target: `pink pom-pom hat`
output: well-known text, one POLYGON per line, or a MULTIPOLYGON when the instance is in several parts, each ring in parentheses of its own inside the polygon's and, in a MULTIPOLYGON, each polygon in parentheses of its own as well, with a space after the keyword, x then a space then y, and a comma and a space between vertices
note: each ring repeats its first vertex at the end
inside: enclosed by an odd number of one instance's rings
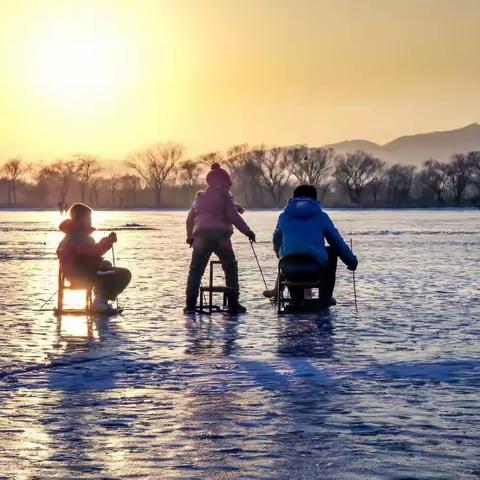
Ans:
POLYGON ((221 168, 220 164, 216 163, 213 163, 209 172, 206 177, 206 181, 209 186, 224 186, 231 187, 232 183, 229 173, 225 169, 221 168))

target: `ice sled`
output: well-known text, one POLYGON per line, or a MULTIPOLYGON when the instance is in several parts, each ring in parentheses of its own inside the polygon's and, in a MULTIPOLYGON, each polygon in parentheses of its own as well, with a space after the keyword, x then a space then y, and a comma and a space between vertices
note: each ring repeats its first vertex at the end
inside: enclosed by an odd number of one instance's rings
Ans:
POLYGON ((211 315, 213 313, 224 313, 228 312, 228 295, 232 289, 226 286, 218 286, 214 285, 214 265, 221 265, 221 261, 210 261, 209 276, 209 282, 207 286, 200 286, 200 301, 199 306, 196 307, 196 312, 198 313, 211 315), (219 305, 214 303, 214 294, 222 294, 222 303, 219 305))
MULTIPOLYGON (((93 303, 92 298, 93 286, 82 283, 70 283, 66 278, 60 266, 59 265, 58 278, 57 305, 54 309, 54 314, 58 316, 63 315, 105 315, 105 313, 98 312, 92 308, 93 303), (85 303, 83 307, 77 308, 64 308, 64 294, 66 290, 85 290, 85 303)), ((117 308, 110 311, 109 316, 113 316, 122 313, 124 309, 122 308, 117 308)))
POLYGON ((305 255, 290 255, 282 258, 278 263, 277 292, 277 314, 310 313, 328 311, 329 307, 323 300, 324 282, 324 278, 317 277, 318 271, 318 265, 312 257, 305 255), (286 292, 292 289, 303 292, 303 300, 295 302, 286 292), (308 296, 304 294, 310 292, 308 296))

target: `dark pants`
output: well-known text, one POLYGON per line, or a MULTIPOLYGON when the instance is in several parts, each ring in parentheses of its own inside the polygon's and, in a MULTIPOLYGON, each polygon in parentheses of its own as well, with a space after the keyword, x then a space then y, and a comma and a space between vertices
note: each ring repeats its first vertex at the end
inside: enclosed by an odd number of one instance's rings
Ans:
POLYGON ((231 292, 228 298, 230 306, 238 301, 239 293, 238 268, 229 233, 217 231, 198 232, 195 238, 190 266, 186 292, 186 303, 188 308, 194 308, 197 303, 197 299, 202 278, 211 256, 213 252, 218 256, 225 274, 226 286, 230 288, 231 292))
MULTIPOLYGON (((312 282, 321 281, 322 287, 320 291, 320 301, 327 302, 333 295, 336 280, 337 254, 331 247, 327 247, 328 257, 328 261, 325 266, 321 266, 313 257, 306 255, 290 255, 282 258, 279 265, 282 276, 288 281, 297 282, 312 282)), ((290 295, 294 303, 299 303, 304 300, 304 287, 289 287, 290 295)))
POLYGON ((93 281, 95 292, 95 297, 111 300, 115 300, 120 293, 123 292, 130 282, 131 278, 131 273, 127 268, 112 267, 103 275, 96 273, 95 277, 93 281))

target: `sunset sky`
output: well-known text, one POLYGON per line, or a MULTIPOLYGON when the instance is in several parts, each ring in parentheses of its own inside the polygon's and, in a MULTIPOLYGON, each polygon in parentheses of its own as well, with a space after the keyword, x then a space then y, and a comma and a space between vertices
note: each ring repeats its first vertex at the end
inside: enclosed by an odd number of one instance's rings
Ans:
POLYGON ((95 153, 109 159, 123 159, 128 152, 158 141, 174 140, 185 144, 189 156, 245 142, 287 145, 301 143, 316 145, 354 138, 365 138, 382 143, 402 134, 455 128, 480 120, 480 0, 240 0, 0 0, 0 162, 17 153, 29 160, 48 160, 77 152, 95 153))

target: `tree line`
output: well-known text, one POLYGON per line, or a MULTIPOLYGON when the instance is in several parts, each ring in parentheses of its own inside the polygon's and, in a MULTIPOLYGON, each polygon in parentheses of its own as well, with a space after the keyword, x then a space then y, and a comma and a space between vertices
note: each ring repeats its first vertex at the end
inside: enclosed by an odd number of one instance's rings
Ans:
POLYGON ((389 165, 363 150, 339 155, 332 148, 302 146, 276 147, 237 145, 224 152, 211 152, 192 159, 186 158, 183 147, 175 143, 160 143, 131 154, 122 164, 124 173, 112 173, 97 156, 78 154, 46 164, 30 164, 18 157, 8 159, 0 168, 0 203, 7 206, 50 207, 81 201, 98 208, 121 208, 144 207, 185 208, 190 205, 197 191, 205 187, 202 180, 213 162, 218 162, 230 172, 233 180, 233 191, 237 200, 247 207, 266 208, 281 207, 289 197, 293 186, 300 183, 307 183, 317 187, 321 201, 328 206, 391 207, 424 207, 480 205, 480 152, 458 153, 446 162, 428 159, 419 167, 397 164, 389 165))

